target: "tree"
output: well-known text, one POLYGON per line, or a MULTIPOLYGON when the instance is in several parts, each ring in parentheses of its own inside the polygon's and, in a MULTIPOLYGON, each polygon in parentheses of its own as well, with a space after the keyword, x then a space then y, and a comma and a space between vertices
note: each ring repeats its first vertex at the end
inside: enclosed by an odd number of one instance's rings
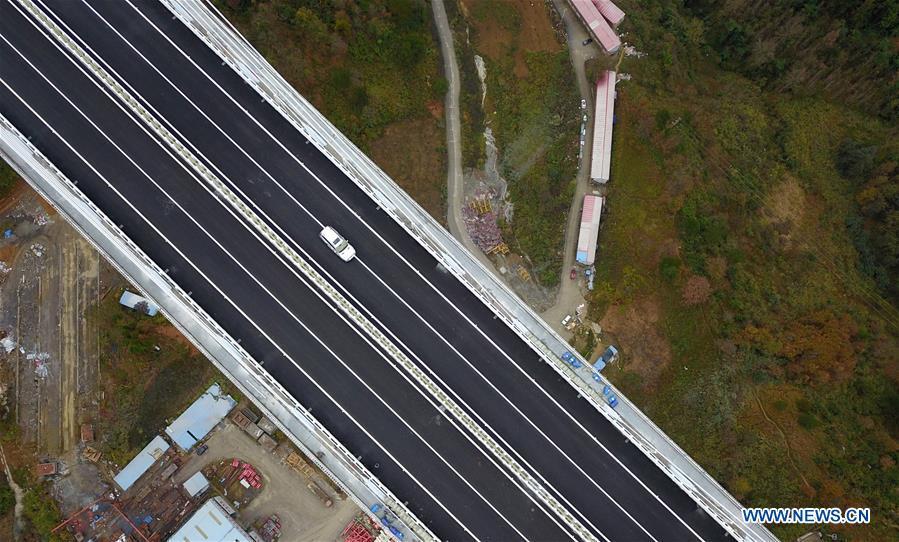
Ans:
POLYGON ((779 355, 787 359, 786 372, 797 381, 814 384, 842 381, 852 374, 856 361, 852 340, 856 330, 854 324, 844 315, 837 317, 834 313, 822 310, 793 321, 781 334, 779 355))

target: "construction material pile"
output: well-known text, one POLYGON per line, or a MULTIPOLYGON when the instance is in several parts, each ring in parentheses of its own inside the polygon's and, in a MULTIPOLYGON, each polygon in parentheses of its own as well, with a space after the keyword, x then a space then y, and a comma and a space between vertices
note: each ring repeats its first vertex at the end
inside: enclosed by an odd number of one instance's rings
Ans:
POLYGON ((479 214, 467 207, 463 208, 463 216, 469 236, 476 245, 485 252, 489 252, 497 246, 503 243, 501 233, 497 224, 497 218, 495 213, 491 211, 483 214, 479 214))

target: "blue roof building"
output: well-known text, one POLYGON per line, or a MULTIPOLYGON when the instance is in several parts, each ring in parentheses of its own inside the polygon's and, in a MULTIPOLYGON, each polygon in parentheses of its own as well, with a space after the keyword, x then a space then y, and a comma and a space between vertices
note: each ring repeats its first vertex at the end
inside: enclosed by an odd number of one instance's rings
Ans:
POLYGON ((161 436, 157 436, 115 476, 114 480, 119 487, 124 491, 131 487, 159 458, 161 458, 170 447, 169 443, 161 436))
POLYGON ((230 396, 223 394, 219 384, 214 384, 193 403, 170 425, 165 429, 165 433, 183 450, 189 450, 199 441, 203 439, 231 410, 238 403, 230 396))

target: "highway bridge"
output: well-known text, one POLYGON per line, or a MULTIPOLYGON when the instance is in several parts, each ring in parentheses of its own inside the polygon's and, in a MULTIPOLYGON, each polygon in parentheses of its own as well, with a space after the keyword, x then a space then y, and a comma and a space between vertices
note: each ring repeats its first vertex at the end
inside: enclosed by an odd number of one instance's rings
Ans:
POLYGON ((435 536, 442 539, 660 541, 729 539, 730 534, 575 390, 524 341, 368 195, 161 3, 144 0, 0 0, 0 114, 185 292, 365 466, 435 536), (356 248, 357 258, 345 264, 317 238, 324 225, 334 225, 356 248))

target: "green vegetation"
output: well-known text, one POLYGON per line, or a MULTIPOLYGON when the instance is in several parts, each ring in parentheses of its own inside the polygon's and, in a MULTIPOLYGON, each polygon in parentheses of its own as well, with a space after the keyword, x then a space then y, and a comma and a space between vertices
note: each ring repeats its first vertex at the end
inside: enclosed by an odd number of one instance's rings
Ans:
POLYGON ((509 196, 514 208, 514 220, 503 229, 506 239, 530 258, 541 283, 548 286, 558 284, 562 262, 561 246, 567 214, 573 194, 577 163, 577 136, 579 128, 579 101, 568 53, 537 52, 525 54, 528 76, 522 79, 516 76, 511 63, 493 63, 488 73, 488 87, 492 92, 492 105, 496 113, 492 118, 496 139, 502 158, 503 173, 509 182, 509 196))
POLYGON ((476 50, 472 41, 469 37, 469 27, 456 1, 449 1, 444 4, 453 34, 454 45, 460 76, 460 125, 463 136, 461 146, 463 168, 482 168, 485 160, 485 142, 484 135, 486 116, 481 104, 482 89, 475 61, 476 50))
MULTIPOLYGON (((107 295, 91 315, 101 332, 101 363, 103 379, 102 386, 107 390, 102 404, 99 425, 102 451, 115 463, 123 465, 166 426, 167 421, 176 416, 214 381, 226 386, 225 379, 210 362, 188 345, 176 330, 159 315, 151 318, 121 306, 118 302, 118 290, 107 295)), ((226 390, 234 396, 234 390, 226 390)))
MULTIPOLYGON (((719 58, 723 67, 745 74, 766 89, 793 92, 807 95, 820 92, 828 98, 845 102, 888 120, 899 120, 899 51, 895 40, 899 30, 899 2, 892 0, 780 0, 765 2, 763 10, 754 9, 757 5, 744 0, 725 3, 701 0, 688 3, 697 22, 693 29, 705 28, 704 39, 690 45, 700 45, 709 54, 719 58)), ((672 11, 662 14, 662 22, 675 22, 680 17, 672 11)))
POLYGON ((433 83, 438 77, 438 53, 431 42, 429 13, 424 3, 413 0, 370 0, 365 2, 325 0, 273 0, 268 2, 244 3, 234 7, 225 2, 220 6, 253 44, 294 86, 307 95, 339 129, 364 148, 380 136, 388 124, 426 114, 425 100, 443 98, 433 83))
POLYGON ((15 495, 6 478, 1 472, 0 475, 0 517, 4 516, 9 512, 13 510, 15 503, 15 495))
POLYGON ((4 161, 0 159, 0 199, 6 197, 12 190, 19 178, 19 177, 15 170, 4 161))
POLYGON ((51 532, 63 519, 56 502, 50 494, 48 482, 32 486, 25 492, 23 506, 23 515, 32 527, 29 531, 39 536, 41 540, 51 542, 62 542, 64 539, 62 535, 51 532))
MULTIPOLYGON (((855 23, 841 19, 849 8, 830 11, 831 2, 820 2, 811 25, 801 27, 789 20, 790 40, 771 36, 776 11, 740 10, 741 2, 685 10, 679 1, 657 0, 637 4, 621 1, 629 17, 624 27, 637 49, 650 54, 643 59, 626 58, 620 70, 633 74, 633 80, 619 84, 612 178, 589 314, 598 320, 631 307, 651 312, 660 337, 649 346, 621 342, 623 365, 608 374, 670 435, 745 504, 760 506, 871 506, 874 520, 869 526, 821 528, 852 540, 894 539, 899 519, 899 381, 899 312, 896 308, 899 252, 899 147, 896 126, 881 106, 894 77, 876 69, 826 90, 793 78, 809 61, 807 50, 794 44, 815 41, 822 24, 851 29, 855 23), (762 75, 751 66, 763 47, 775 46, 787 69, 762 75), (850 81, 865 94, 849 93, 850 81)), ((838 56, 821 59, 837 73, 859 73, 838 56)), ((809 528, 779 525, 773 532, 785 539, 794 538, 809 528)), ((833 46, 850 50, 851 36, 833 46)), ((623 331, 604 324, 611 335, 623 331)))
POLYGON ((218 7, 265 58, 305 97, 358 146, 370 156, 439 221, 445 218, 445 155, 442 125, 442 104, 448 84, 443 76, 427 3, 417 0, 272 0, 255 2, 247 0, 215 0, 218 7))

